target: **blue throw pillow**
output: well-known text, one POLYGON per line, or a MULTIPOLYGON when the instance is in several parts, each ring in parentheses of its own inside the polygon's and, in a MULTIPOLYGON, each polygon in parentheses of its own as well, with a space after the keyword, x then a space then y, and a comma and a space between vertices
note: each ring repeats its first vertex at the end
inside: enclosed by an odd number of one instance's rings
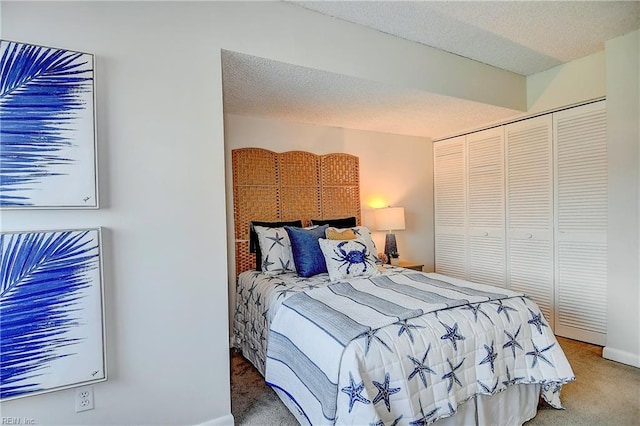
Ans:
POLYGON ((287 226, 284 227, 288 234, 290 239, 293 257, 298 274, 303 277, 308 277, 322 273, 326 273, 327 269, 323 253, 320 247, 318 240, 325 237, 325 232, 329 225, 324 225, 310 229, 298 228, 287 226))

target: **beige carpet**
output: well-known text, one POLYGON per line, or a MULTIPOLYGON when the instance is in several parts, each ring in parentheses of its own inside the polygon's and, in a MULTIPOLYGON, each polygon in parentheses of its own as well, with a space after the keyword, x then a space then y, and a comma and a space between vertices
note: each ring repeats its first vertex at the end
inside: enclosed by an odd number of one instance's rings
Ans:
MULTIPOLYGON (((576 381, 564 386, 562 390, 562 400, 567 410, 556 410, 545 404, 540 404, 537 416, 525 425, 579 425, 583 426, 598 425, 640 425, 640 369, 603 359, 601 347, 562 338, 557 338, 567 356, 576 376, 576 381)), ((264 384, 264 380, 253 366, 240 355, 234 352, 232 358, 231 396, 232 400, 232 410, 236 425, 258 425, 262 426, 281 425, 297 425, 296 421, 272 390, 264 384)))

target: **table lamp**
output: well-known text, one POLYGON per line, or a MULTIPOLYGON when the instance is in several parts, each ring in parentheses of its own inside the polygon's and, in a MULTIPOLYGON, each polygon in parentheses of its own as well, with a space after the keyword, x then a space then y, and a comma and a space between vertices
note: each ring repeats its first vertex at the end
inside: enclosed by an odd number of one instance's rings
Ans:
POLYGON ((391 263, 391 258, 397 258, 398 256, 397 244, 395 235, 392 231, 405 229, 405 224, 404 207, 388 207, 375 210, 376 229, 382 231, 387 231, 385 242, 384 252, 387 257, 387 263, 391 263))

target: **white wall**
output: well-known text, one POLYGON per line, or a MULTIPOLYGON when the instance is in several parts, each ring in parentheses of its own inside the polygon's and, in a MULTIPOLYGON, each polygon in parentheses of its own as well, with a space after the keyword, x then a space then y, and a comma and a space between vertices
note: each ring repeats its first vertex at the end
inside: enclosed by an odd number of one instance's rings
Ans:
POLYGON ((604 97, 606 93, 605 65, 605 55, 604 50, 596 53, 527 77, 527 114, 531 114, 548 111, 553 109, 604 97))
MULTIPOLYGON (((225 114, 225 147, 227 155, 228 242, 230 273, 230 286, 234 289, 233 224, 231 150, 246 147, 259 147, 278 152, 302 150, 320 154, 341 152, 359 156, 361 189, 362 219, 364 225, 372 227, 371 217, 372 207, 381 202, 385 205, 405 207, 406 230, 396 232, 400 255, 403 259, 424 263, 424 271, 433 270, 434 260, 432 143, 428 138, 406 136, 332 127, 319 126, 253 117, 225 114)), ((374 241, 381 252, 384 247, 384 232, 373 232, 374 241)))
POLYGON ((609 163, 608 174, 609 183, 608 266, 608 295, 607 340, 603 357, 640 367, 640 276, 638 268, 640 261, 640 57, 640 30, 606 42, 607 74, 607 90, 608 150, 609 163))
POLYGON ((106 424, 195 424, 230 413, 227 332, 227 299, 225 242, 224 167, 220 49, 211 49, 206 37, 195 37, 193 27, 205 28, 207 20, 168 5, 155 9, 145 5, 105 3, 2 3, 2 38, 17 40, 95 53, 99 171, 101 209, 96 211, 2 211, 2 231, 104 226, 103 242, 108 372, 108 381, 94 385, 95 410, 75 414, 73 389, 3 402, 1 416, 33 419, 37 425, 106 424))
POLYGON ((531 109, 530 113, 553 109, 606 96, 607 100, 607 138, 609 183, 608 220, 608 277, 607 342, 603 352, 604 357, 640 367, 640 272, 638 268, 640 261, 640 90, 639 72, 640 50, 638 41, 640 30, 609 41, 605 44, 605 51, 559 66, 547 71, 527 77, 528 103, 531 109))
MULTIPOLYGON (((1 38, 94 53, 96 57, 96 76, 101 209, 96 211, 2 211, 2 231, 103 226, 109 381, 95 385, 95 410, 75 414, 72 389, 2 403, 2 416, 31 417, 39 424, 181 424, 195 424, 209 420, 230 424, 227 304, 227 262, 223 118, 221 92, 221 48, 301 65, 511 108, 525 109, 525 79, 521 76, 322 15, 285 3, 275 2, 2 2, 1 38)), ((400 201, 424 197, 425 206, 431 198, 428 187, 422 190, 409 181, 377 182, 400 201)), ((433 225, 408 216, 408 224, 417 234, 433 225)), ((401 158, 390 145, 378 157, 401 158)), ((407 233, 399 243, 414 244, 407 233)), ((428 167, 429 156, 416 160, 428 167)))

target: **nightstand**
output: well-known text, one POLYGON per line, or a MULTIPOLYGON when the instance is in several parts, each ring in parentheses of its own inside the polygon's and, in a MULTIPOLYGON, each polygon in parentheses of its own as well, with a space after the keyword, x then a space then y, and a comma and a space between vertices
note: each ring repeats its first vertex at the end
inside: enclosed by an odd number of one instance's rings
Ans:
POLYGON ((413 262, 400 260, 398 266, 409 269, 418 271, 422 271, 423 269, 424 264, 420 264, 413 262))

